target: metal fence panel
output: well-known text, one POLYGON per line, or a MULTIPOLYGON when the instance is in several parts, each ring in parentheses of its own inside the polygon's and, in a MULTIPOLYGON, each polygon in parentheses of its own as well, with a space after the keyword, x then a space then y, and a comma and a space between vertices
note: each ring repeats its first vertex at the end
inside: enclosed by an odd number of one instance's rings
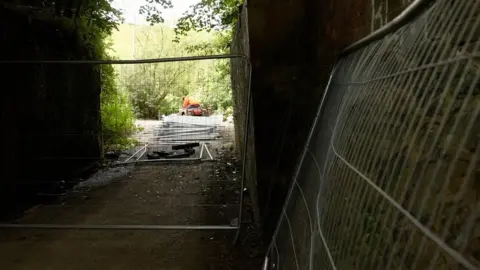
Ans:
POLYGON ((435 2, 420 15, 395 31, 341 58, 334 70, 309 138, 267 255, 269 269, 480 269, 479 227, 480 199, 479 173, 480 131, 480 0, 453 1, 440 0, 435 2))
MULTIPOLYGON (((124 230, 232 230, 238 236, 242 219, 244 183, 244 148, 239 161, 230 156, 229 149, 234 149, 235 143, 234 126, 227 117, 204 105, 200 115, 182 107, 181 101, 178 97, 178 110, 168 115, 161 115, 159 120, 136 120, 143 130, 136 132, 123 130, 124 112, 133 110, 128 106, 116 108, 122 104, 120 100, 114 110, 105 112, 101 115, 108 118, 113 130, 135 140, 138 145, 119 151, 118 156, 106 163, 100 149, 95 153, 88 153, 83 142, 100 141, 105 145, 107 137, 111 137, 107 126, 91 132, 85 128, 86 124, 75 129, 69 123, 81 120, 91 113, 84 108, 80 113, 73 108, 58 112, 51 108, 38 122, 53 127, 48 135, 38 132, 34 137, 40 139, 42 151, 36 151, 34 158, 39 167, 54 166, 65 167, 70 163, 89 162, 104 162, 99 171, 85 179, 75 175, 72 180, 61 174, 52 176, 37 172, 40 176, 33 179, 15 179, 0 186, 5 187, 17 186, 34 190, 32 202, 39 203, 32 209, 30 200, 26 204, 27 214, 0 224, 0 229, 45 229, 124 230), (92 218, 80 221, 70 217, 87 216, 92 218), (175 219, 179 212, 187 217, 183 220, 175 219), (100 201, 104 197, 111 198, 99 204, 90 201, 100 201), (71 121, 65 121, 71 114, 77 117, 71 121), (107 193, 100 190, 107 187, 114 191, 107 193), (58 188, 58 192, 51 192, 53 186, 58 188), (116 198, 114 192, 124 192, 116 198), (142 219, 137 217, 143 214, 148 217, 142 219), (50 190, 47 194, 38 190, 50 190), (237 160, 240 168, 235 168, 237 160)), ((222 68, 228 67, 231 61, 245 68, 250 80, 250 62, 244 55, 212 55, 138 60, 22 61, 0 61, 0 65, 22 71, 32 67, 41 70, 42 65, 50 65, 56 70, 70 70, 72 75, 82 69, 99 71, 94 74, 99 81, 106 67, 115 69, 115 84, 120 93, 133 95, 129 89, 154 90, 160 96, 167 90, 176 94, 174 98, 189 94, 183 89, 171 89, 173 80, 180 81, 183 85, 190 84, 208 94, 211 88, 225 87, 232 88, 228 74, 224 85, 212 78, 212 74, 222 68), (193 72, 194 76, 188 80, 181 76, 187 72, 193 72)), ((45 92, 53 98, 73 93, 56 93, 47 84, 45 92)), ((90 97, 93 103, 105 90, 98 85, 99 95, 90 97)), ((248 129, 244 127, 245 134, 242 139, 247 140, 248 129)), ((108 108, 95 108, 97 113, 108 108)), ((148 117, 156 116, 158 112, 154 111, 148 117)), ((145 97, 147 104, 152 97, 145 97)), ((73 104, 75 98, 69 96, 73 104)), ((247 122, 239 125, 249 126, 247 122)), ((246 94, 249 99, 249 88, 246 94)))

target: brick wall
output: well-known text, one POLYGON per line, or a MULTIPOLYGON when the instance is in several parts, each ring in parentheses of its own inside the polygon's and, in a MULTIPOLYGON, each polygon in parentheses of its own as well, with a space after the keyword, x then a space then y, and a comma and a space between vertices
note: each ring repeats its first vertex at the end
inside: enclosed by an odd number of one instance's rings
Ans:
MULTIPOLYGON (((272 232, 284 201, 299 156, 302 150, 330 72, 341 49, 385 24, 403 10, 411 1, 407 0, 299 0, 295 1, 279 0, 250 0, 247 6, 242 9, 242 15, 236 33, 231 52, 242 52, 250 56, 253 67, 252 76, 252 94, 253 108, 250 131, 255 131, 248 137, 256 140, 249 142, 248 152, 247 183, 251 190, 258 190, 258 216, 263 218, 266 232, 272 232)), ((235 73, 233 78, 239 86, 236 91, 237 121, 243 114, 246 86, 239 83, 245 78, 244 74, 235 73)), ((236 124, 238 133, 243 135, 242 120, 236 124)))

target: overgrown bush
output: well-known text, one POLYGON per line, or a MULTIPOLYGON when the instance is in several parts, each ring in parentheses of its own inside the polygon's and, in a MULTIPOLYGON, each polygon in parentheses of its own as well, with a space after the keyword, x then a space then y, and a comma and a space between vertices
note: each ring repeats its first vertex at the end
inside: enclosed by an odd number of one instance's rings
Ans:
POLYGON ((103 134, 104 144, 108 150, 129 147, 136 143, 136 142, 128 137, 136 130, 134 114, 132 107, 126 94, 118 92, 110 93, 103 92, 101 98, 101 110, 103 134))
MULTIPOLYGON (((100 98, 100 107, 101 113, 103 141, 105 150, 118 150, 132 147, 137 142, 130 137, 136 130, 133 108, 127 93, 122 91, 118 86, 116 79, 118 75, 112 65, 99 65, 94 67, 100 72, 101 93, 100 98)), ((89 44, 98 59, 112 59, 108 52, 112 45, 108 40, 115 26, 111 30, 106 31, 92 25, 84 25, 82 32, 90 31, 89 44)))

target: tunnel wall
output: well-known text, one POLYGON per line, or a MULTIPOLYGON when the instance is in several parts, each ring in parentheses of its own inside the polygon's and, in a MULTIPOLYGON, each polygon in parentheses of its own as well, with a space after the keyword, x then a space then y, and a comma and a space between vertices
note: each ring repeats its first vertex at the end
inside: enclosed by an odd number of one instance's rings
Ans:
POLYGON ((382 26, 392 19, 410 4, 411 0, 298 0, 294 1, 280 0, 249 0, 242 9, 242 15, 248 11, 248 22, 243 15, 239 25, 248 23, 248 31, 237 29, 234 42, 245 46, 244 41, 249 40, 248 52, 253 66, 252 78, 253 114, 255 145, 247 149, 255 159, 256 171, 250 171, 247 176, 257 180, 247 179, 247 184, 258 191, 258 216, 263 218, 256 221, 263 223, 267 237, 272 232, 281 209, 300 155, 302 151, 331 70, 341 49, 382 26))
MULTIPOLYGON (((0 215, 16 212, 15 206, 17 202, 24 202, 34 198, 39 191, 50 188, 51 184, 45 184, 44 180, 52 181, 65 180, 78 174, 86 167, 101 156, 101 148, 100 131, 101 127, 100 110, 100 73, 90 65, 26 64, 0 64, 2 68, 2 85, 1 112, 2 134, 1 147, 3 151, 1 164, 3 174, 0 181, 0 215)), ((0 21, 1 41, 0 60, 38 60, 93 59, 95 56, 90 48, 86 46, 81 36, 68 25, 58 21, 37 19, 33 16, 0 8, 0 21)))
MULTIPOLYGON (((244 144, 246 138, 247 140, 245 170, 246 185, 248 189, 248 198, 253 206, 258 205, 257 182, 257 176, 255 150, 255 146, 254 117, 253 106, 251 106, 249 112, 248 131, 245 130, 245 119, 246 117, 249 86, 249 76, 251 68, 250 64, 243 59, 236 58, 231 61, 232 73, 232 78, 233 98, 235 103, 234 120, 236 135, 235 139, 237 152, 240 160, 243 158, 244 144)), ((231 45, 231 53, 244 55, 248 57, 250 54, 249 50, 248 25, 248 10, 243 10, 243 7, 239 7, 244 11, 240 13, 240 18, 238 21, 231 45)), ((252 209, 255 220, 262 220, 258 208, 254 207, 252 209)), ((252 97, 249 98, 252 103, 252 97)))

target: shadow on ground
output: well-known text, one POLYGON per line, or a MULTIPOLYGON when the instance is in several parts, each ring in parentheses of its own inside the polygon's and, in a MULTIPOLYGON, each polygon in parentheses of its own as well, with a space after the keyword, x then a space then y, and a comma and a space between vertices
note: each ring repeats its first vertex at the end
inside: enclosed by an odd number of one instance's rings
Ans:
MULTIPOLYGON (((239 181, 235 180, 237 172, 233 163, 223 158, 221 162, 208 162, 189 164, 137 165, 123 175, 106 184, 78 189, 48 204, 39 205, 31 209, 15 222, 29 224, 39 223, 56 224, 101 224, 105 225, 120 224, 145 225, 228 225, 238 214, 239 181)), ((4 229, 0 231, 0 248, 3 269, 161 269, 260 269, 261 260, 260 251, 254 251, 252 247, 260 249, 258 232, 246 225, 238 245, 232 245, 236 231, 184 231, 82 230, 4 229)))

